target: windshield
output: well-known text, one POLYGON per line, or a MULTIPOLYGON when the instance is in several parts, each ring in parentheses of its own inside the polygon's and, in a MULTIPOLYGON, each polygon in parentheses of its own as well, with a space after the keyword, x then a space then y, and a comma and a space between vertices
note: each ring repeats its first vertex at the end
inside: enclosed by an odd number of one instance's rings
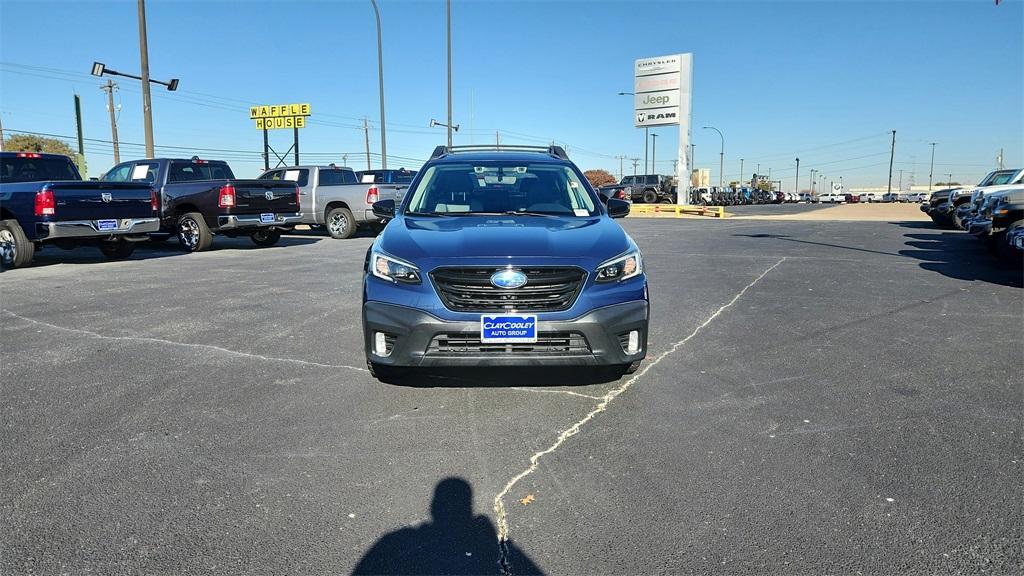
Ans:
POLYGON ((573 169, 566 165, 547 163, 509 163, 487 162, 434 165, 427 169, 411 194, 408 211, 412 213, 453 215, 483 213, 527 213, 579 217, 598 215, 594 200, 573 169))
POLYGON ((215 163, 209 162, 199 163, 184 161, 172 161, 170 164, 168 182, 174 182, 197 181, 205 180, 226 179, 235 179, 229 167, 223 163, 215 163))
POLYGON ((1005 185, 1011 183, 1013 177, 1017 174, 1017 170, 1002 170, 990 173, 982 182, 979 186, 990 186, 1005 185))

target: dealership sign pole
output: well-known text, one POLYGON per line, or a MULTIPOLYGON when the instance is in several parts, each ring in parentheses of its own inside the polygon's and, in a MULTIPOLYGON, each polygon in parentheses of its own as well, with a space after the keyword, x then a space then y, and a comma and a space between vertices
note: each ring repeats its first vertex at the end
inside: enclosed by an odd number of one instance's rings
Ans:
POLYGON ((690 167, 687 154, 690 138, 692 78, 692 53, 672 55, 635 60, 634 105, 635 127, 647 129, 654 126, 679 125, 679 138, 676 173, 677 183, 677 204, 688 204, 690 199, 690 167))

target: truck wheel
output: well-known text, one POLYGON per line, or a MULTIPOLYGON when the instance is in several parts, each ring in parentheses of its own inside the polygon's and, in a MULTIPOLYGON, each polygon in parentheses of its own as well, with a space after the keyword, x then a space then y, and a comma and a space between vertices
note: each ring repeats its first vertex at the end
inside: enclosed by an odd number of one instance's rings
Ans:
POLYGON ((32 260, 36 246, 27 239, 21 227, 16 220, 0 220, 0 268, 8 268, 12 269, 25 266, 32 260))
POLYGON ((367 368, 371 375, 382 383, 391 384, 398 384, 407 374, 407 370, 402 368, 375 363, 367 360, 367 368))
POLYGON ((135 251, 135 243, 123 240, 115 240, 113 241, 104 241, 99 244, 99 249, 105 257, 111 260, 120 260, 128 258, 135 251))
POLYGON ((197 252, 209 249, 213 241, 213 236, 201 214, 197 212, 190 212, 181 216, 178 221, 178 231, 177 233, 180 245, 189 252, 197 252))
POLYGON ((657 202, 658 198, 658 195, 656 191, 651 189, 648 189, 643 192, 642 198, 644 203, 648 203, 652 204, 657 202))
POLYGON ((273 229, 262 229, 254 232, 250 235, 251 240, 258 246, 263 247, 269 247, 275 245, 280 239, 281 235, 280 231, 273 229))
POLYGON ((328 211, 325 220, 327 230, 330 236, 335 239, 346 239, 352 236, 355 232, 356 226, 352 212, 347 208, 341 207, 337 207, 328 211))

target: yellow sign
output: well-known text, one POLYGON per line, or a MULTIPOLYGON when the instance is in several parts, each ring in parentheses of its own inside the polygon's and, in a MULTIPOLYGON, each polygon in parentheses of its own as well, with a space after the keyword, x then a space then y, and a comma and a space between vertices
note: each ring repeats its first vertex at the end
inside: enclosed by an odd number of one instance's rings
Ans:
POLYGON ((309 103, 295 103, 293 104, 267 105, 250 106, 250 119, 308 116, 311 115, 309 103))
POLYGON ((255 118, 256 125, 256 129, 260 130, 304 128, 306 124, 306 118, 303 116, 298 116, 280 117, 255 118))

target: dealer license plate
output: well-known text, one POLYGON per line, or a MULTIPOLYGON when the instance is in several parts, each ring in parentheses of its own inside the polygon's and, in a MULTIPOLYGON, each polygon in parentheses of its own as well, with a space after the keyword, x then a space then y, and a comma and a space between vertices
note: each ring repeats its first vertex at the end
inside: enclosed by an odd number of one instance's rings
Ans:
POLYGON ((118 221, 114 219, 107 219, 105 220, 98 220, 97 223, 98 230, 101 231, 118 230, 118 221))
POLYGON ((262 213, 260 216, 261 223, 273 223, 275 220, 275 214, 271 213, 262 213))
POLYGON ((533 343, 537 341, 537 315, 482 315, 481 320, 481 343, 533 343))

